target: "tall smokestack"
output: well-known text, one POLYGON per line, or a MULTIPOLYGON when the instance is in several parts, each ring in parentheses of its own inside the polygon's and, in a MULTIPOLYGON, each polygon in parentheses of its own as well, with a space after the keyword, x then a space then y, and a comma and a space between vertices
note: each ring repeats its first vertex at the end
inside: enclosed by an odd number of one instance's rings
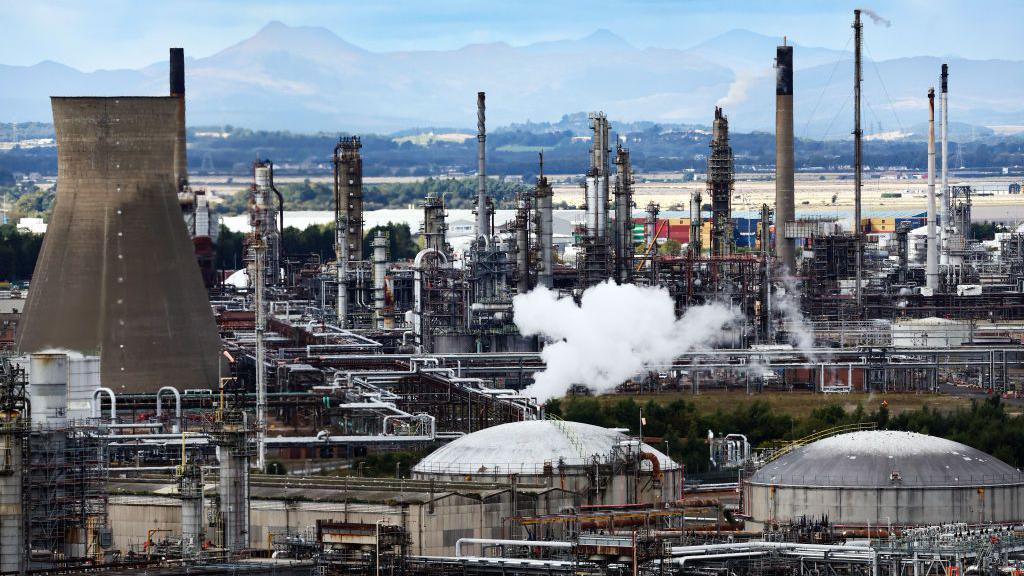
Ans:
POLYGON ((928 171, 928 199, 927 222, 927 245, 926 276, 927 288, 934 294, 938 289, 938 243, 936 237, 936 206, 935 183, 935 97, 934 88, 930 88, 928 93, 929 105, 928 171))
POLYGON ((182 190, 188 179, 185 108, 185 82, 184 53, 183 48, 170 48, 169 87, 171 96, 177 99, 177 127, 174 149, 174 181, 178 191, 182 190))
POLYGON ((854 233, 856 253, 855 272, 856 281, 855 292, 858 309, 862 302, 863 255, 862 240, 861 209, 862 177, 862 140, 863 132, 861 126, 861 103, 863 26, 861 20, 861 10, 854 10, 855 19, 853 26, 855 34, 854 109, 854 187, 855 197, 854 233))
POLYGON ((941 68, 941 187, 942 201, 940 211, 940 239, 941 249, 940 260, 943 265, 948 264, 949 255, 948 234, 950 230, 949 221, 950 196, 948 182, 948 65, 944 63, 941 68))
POLYGON ((476 214, 476 239, 483 237, 488 243, 491 237, 490 218, 487 195, 486 168, 486 139, 485 116, 485 92, 478 92, 477 97, 478 132, 478 188, 476 214))
POLYGON ((785 274, 795 274, 795 241, 790 236, 788 228, 795 218, 794 147, 793 90, 793 48, 784 44, 777 47, 776 68, 776 238, 776 253, 785 274))

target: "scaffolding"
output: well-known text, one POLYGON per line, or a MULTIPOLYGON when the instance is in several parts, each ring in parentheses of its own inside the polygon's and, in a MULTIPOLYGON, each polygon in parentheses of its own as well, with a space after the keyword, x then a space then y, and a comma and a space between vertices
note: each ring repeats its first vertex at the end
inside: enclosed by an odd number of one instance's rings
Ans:
POLYGON ((103 429, 90 423, 69 421, 67 426, 62 428, 33 427, 27 435, 24 450, 26 461, 23 489, 29 545, 35 555, 43 554, 43 564, 83 562, 101 555, 104 544, 110 545, 106 537, 108 493, 107 484, 108 461, 103 429))

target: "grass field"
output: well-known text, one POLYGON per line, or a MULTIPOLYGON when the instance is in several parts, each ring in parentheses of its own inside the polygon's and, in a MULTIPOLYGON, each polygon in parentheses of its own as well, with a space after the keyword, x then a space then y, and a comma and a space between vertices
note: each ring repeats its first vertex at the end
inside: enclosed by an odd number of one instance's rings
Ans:
POLYGON ((855 410, 860 402, 868 413, 878 408, 883 401, 887 401, 890 413, 894 415, 904 412, 917 410, 925 406, 932 410, 949 411, 970 405, 970 399, 965 397, 935 394, 870 394, 858 393, 829 395, 800 392, 780 392, 749 395, 739 392, 710 391, 694 395, 686 392, 637 395, 606 395, 598 398, 605 403, 613 403, 619 400, 632 397, 638 404, 653 401, 664 404, 679 399, 696 404, 701 411, 716 411, 729 412, 757 401, 766 402, 773 411, 798 417, 807 415, 813 410, 831 404, 838 404, 848 411, 855 410))

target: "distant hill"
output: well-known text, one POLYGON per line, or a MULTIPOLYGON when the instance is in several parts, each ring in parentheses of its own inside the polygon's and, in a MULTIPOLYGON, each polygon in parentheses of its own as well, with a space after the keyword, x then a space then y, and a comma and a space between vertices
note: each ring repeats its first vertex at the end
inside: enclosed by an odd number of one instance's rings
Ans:
MULTIPOLYGON (((210 56, 187 60, 188 112, 190 125, 232 125, 301 132, 338 131, 383 133, 424 126, 475 127, 475 91, 488 91, 488 119, 495 126, 532 121, 557 122, 564 113, 579 110, 603 110, 619 121, 707 125, 716 104, 724 105, 735 130, 774 130, 774 48, 782 39, 742 30, 729 31, 685 50, 635 47, 607 29, 582 37, 514 47, 505 43, 473 44, 454 50, 370 52, 348 42, 323 27, 293 27, 272 21, 251 37, 210 56)), ((83 72, 52 61, 29 66, 0 65, 0 121, 50 121, 49 95, 158 95, 167 91, 167 63, 159 62, 142 69, 83 72)), ((847 53, 795 44, 797 135, 814 138, 849 134, 852 64, 847 53)), ((1024 88, 1024 62, 950 59, 953 94, 952 120, 975 125, 1024 125, 1024 102, 1015 96, 1024 88)), ((927 86, 937 83, 940 59, 925 56, 865 64, 865 121, 869 129, 888 132, 920 124, 927 86)))

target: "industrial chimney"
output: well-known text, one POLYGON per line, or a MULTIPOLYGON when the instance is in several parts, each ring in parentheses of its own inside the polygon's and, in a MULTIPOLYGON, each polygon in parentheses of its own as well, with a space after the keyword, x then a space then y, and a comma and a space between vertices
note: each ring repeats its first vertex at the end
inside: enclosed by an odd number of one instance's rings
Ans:
POLYGON ((487 195, 486 168, 486 130, 485 107, 485 92, 478 92, 477 97, 478 129, 478 182, 476 216, 476 239, 484 238, 489 244, 491 235, 489 205, 487 195))
POLYGON ((776 238, 776 254, 784 274, 792 274, 796 272, 795 255, 795 242, 788 229, 795 218, 794 147, 793 92, 793 48, 784 44, 777 47, 776 68, 776 238))
POLYGON ((935 182, 935 114, 934 106, 935 100, 934 88, 930 88, 928 92, 929 106, 928 168, 927 230, 926 283, 928 289, 933 295, 938 289, 938 270, 939 248, 936 236, 936 205, 935 182))
POLYGON ((119 393, 153 393, 166 384, 182 388, 215 388, 218 380, 219 335, 186 229, 182 221, 174 183, 174 154, 178 125, 179 101, 172 97, 54 97, 52 104, 58 155, 58 194, 35 270, 18 337, 18 348, 23 354, 56 347, 101 356, 101 383, 119 393))
POLYGON ((940 98, 941 112, 941 191, 942 201, 939 214, 940 236, 941 251, 940 256, 940 263, 944 265, 948 264, 949 256, 949 240, 948 235, 951 230, 949 226, 949 211, 951 202, 948 181, 948 64, 943 63, 941 67, 941 94, 940 98))
POLYGON ((183 48, 170 48, 170 95, 177 101, 176 132, 174 148, 174 181, 177 191, 181 191, 188 180, 186 135, 185 96, 184 53, 183 48))

